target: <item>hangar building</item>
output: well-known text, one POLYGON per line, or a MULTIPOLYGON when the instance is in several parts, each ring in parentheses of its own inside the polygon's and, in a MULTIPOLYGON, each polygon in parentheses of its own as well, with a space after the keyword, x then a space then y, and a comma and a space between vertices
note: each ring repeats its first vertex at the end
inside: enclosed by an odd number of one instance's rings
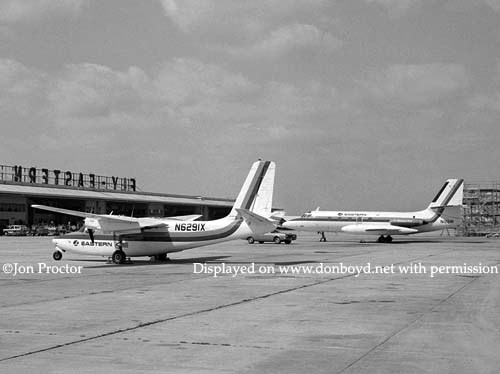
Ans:
POLYGON ((135 178, 126 178, 111 176, 105 176, 53 169, 29 167, 0 165, 0 229, 13 224, 35 225, 52 223, 56 225, 64 225, 75 221, 75 217, 30 208, 32 204, 42 204, 62 208, 104 214, 112 214, 140 217, 163 217, 192 214, 201 214, 205 220, 220 218, 228 214, 235 200, 230 199, 195 196, 138 192, 135 178))

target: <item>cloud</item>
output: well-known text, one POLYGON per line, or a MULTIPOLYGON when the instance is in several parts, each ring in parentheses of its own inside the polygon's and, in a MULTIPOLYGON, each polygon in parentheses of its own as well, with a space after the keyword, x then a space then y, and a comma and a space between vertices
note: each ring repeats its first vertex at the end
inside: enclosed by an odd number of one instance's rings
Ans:
POLYGON ((60 75, 55 79, 48 96, 54 112, 58 117, 98 117, 107 116, 117 112, 123 112, 128 113, 140 110, 143 104, 147 103, 153 93, 151 91, 152 85, 148 76, 140 68, 132 67, 123 72, 115 71, 108 67, 96 64, 82 63, 84 64, 68 65, 60 75))
POLYGON ((231 47, 227 49, 231 55, 248 58, 258 58, 267 57, 272 58, 281 56, 295 50, 302 50, 306 48, 310 48, 323 51, 332 51, 341 47, 342 43, 339 39, 335 38, 331 33, 322 31, 313 25, 303 24, 291 24, 273 30, 263 39, 249 46, 239 47, 231 47))
POLYGON ((215 135, 207 137, 205 141, 214 143, 227 142, 238 143, 245 139, 253 139, 252 141, 265 142, 300 131, 307 132, 307 128, 302 125, 312 117, 323 112, 332 106, 332 89, 317 82, 307 82, 299 86, 291 84, 272 81, 262 84, 251 80, 240 73, 235 73, 216 65, 203 63, 193 59, 179 58, 165 63, 154 78, 154 83, 157 88, 162 105, 169 110, 171 122, 194 129, 209 129, 215 135), (266 134, 256 138, 255 133, 266 134))
POLYGON ((500 0, 484 0, 484 1, 489 7, 495 11, 500 11, 500 0))
POLYGON ((232 72, 217 65, 204 63, 196 59, 178 58, 167 61, 150 75, 135 66, 119 71, 103 65, 86 63, 69 65, 50 74, 43 74, 14 60, 0 60, 0 105, 13 113, 13 108, 17 108, 15 116, 25 116, 38 124, 45 137, 64 138, 75 141, 83 135, 89 141, 89 133, 95 134, 94 146, 111 141, 112 134, 116 129, 141 130, 145 128, 166 129, 182 138, 189 133, 191 137, 216 146, 223 138, 235 145, 244 139, 263 144, 288 136, 308 133, 308 127, 303 125, 314 120, 315 116, 330 113, 334 100, 334 89, 319 82, 311 81, 298 85, 273 81, 258 83, 238 72, 232 72))
POLYGON ((162 100, 164 100, 173 107, 177 107, 187 105, 206 99, 215 100, 224 100, 235 101, 245 95, 252 93, 258 86, 240 73, 233 73, 215 65, 204 63, 198 60, 187 58, 176 58, 164 64, 159 71, 155 79, 155 85, 158 89, 162 100))
POLYGON ((272 0, 257 0, 249 2, 237 2, 230 0, 185 0, 181 1, 173 0, 157 0, 161 5, 166 16, 178 29, 191 36, 196 37, 196 42, 203 44, 203 48, 213 49, 221 53, 226 53, 231 56, 245 58, 276 58, 296 50, 304 51, 307 47, 317 51, 330 51, 335 50, 342 46, 342 42, 331 33, 316 25, 327 3, 323 0, 290 0, 286 1, 272 0))
POLYGON ((483 94, 477 94, 473 96, 468 100, 468 104, 470 108, 476 111, 485 111, 500 112, 500 92, 498 93, 489 95, 483 94))
POLYGON ((398 17, 406 14, 409 10, 422 2, 422 0, 366 0, 364 1, 370 4, 375 4, 383 8, 392 16, 398 17))
POLYGON ((43 99, 46 94, 46 85, 47 79, 46 75, 36 69, 30 69, 17 61, 9 59, 0 58, 0 107, 4 111, 8 111, 22 116, 28 114, 32 109, 41 107, 43 99))
POLYGON ((22 64, 14 60, 2 58, 0 58, 0 89, 2 92, 17 95, 27 95, 31 94, 38 89, 43 78, 43 74, 33 69, 29 69, 22 64))
POLYGON ((165 14, 172 22, 184 32, 188 32, 192 26, 204 21, 214 14, 215 4, 210 0, 190 0, 180 2, 173 0, 158 0, 162 6, 165 14))
POLYGON ((467 87, 469 80, 468 76, 463 66, 456 64, 424 64, 420 65, 393 65, 383 70, 371 73, 366 80, 360 81, 361 87, 365 88, 368 94, 377 99, 399 103, 413 105, 423 105, 435 102, 453 95, 467 87))
POLYGON ((165 16, 182 31, 188 33, 195 33, 202 36, 212 35, 219 36, 239 37, 244 40, 248 38, 254 38, 270 28, 275 27, 291 16, 299 14, 303 17, 317 15, 317 13, 327 2, 323 0, 264 0, 244 1, 222 0, 157 0, 162 6, 165 16))
MULTIPOLYGON (((413 9, 422 5, 435 4, 439 4, 440 2, 436 0, 429 0, 425 1, 421 0, 363 0, 369 4, 374 4, 385 10, 391 17, 400 17, 406 14, 413 9)), ((463 0, 448 0, 444 2, 448 10, 455 9, 466 9, 471 6, 487 6, 498 13, 500 10, 500 0, 481 0, 477 1, 463 0)))
POLYGON ((40 19, 49 17, 53 15, 63 16, 68 15, 74 15, 78 13, 87 0, 24 0, 20 1, 16 0, 3 0, 0 4, 0 22, 9 24, 18 23, 27 23, 34 22, 40 19))

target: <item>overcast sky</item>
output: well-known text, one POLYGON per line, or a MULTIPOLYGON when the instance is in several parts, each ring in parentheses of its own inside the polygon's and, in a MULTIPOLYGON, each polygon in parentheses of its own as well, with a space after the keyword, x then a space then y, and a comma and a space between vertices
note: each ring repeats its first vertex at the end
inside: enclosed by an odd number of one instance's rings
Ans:
POLYGON ((138 187, 144 191, 201 195, 216 197, 235 197, 253 161, 259 158, 277 161, 275 204, 293 215, 321 206, 325 210, 357 209, 406 210, 424 208, 447 178, 464 178, 468 180, 500 180, 500 0, 245 0, 0 0, 0 164, 32 166, 137 178, 138 187))

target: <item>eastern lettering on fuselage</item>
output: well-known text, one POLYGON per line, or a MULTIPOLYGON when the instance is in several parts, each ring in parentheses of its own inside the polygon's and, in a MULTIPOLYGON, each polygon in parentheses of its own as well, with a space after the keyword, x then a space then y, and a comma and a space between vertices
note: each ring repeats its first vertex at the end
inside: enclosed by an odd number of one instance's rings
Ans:
POLYGON ((338 212, 338 216, 350 216, 363 217, 368 215, 364 213, 344 213, 340 212, 339 214, 338 212))
POLYGON ((175 231, 187 231, 192 232, 201 231, 205 231, 205 223, 181 223, 175 225, 175 231))
POLYGON ((113 247, 113 243, 109 241, 97 241, 93 242, 89 240, 90 241, 83 240, 77 241, 79 240, 76 240, 72 242, 75 247, 79 245, 83 246, 87 246, 106 247, 113 247))

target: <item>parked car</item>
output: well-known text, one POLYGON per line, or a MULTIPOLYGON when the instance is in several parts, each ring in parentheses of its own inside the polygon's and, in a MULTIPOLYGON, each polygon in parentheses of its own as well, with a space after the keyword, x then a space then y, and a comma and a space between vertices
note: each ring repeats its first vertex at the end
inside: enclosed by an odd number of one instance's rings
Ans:
POLYGON ((27 226, 23 225, 9 225, 6 229, 2 229, 5 236, 23 236, 27 235, 28 231, 29 231, 27 226))
POLYGON ((269 242, 274 242, 275 244, 279 244, 283 242, 289 245, 292 241, 298 239, 296 234, 277 232, 279 231, 274 231, 264 234, 250 236, 246 238, 246 239, 250 245, 256 242, 260 243, 269 242))

